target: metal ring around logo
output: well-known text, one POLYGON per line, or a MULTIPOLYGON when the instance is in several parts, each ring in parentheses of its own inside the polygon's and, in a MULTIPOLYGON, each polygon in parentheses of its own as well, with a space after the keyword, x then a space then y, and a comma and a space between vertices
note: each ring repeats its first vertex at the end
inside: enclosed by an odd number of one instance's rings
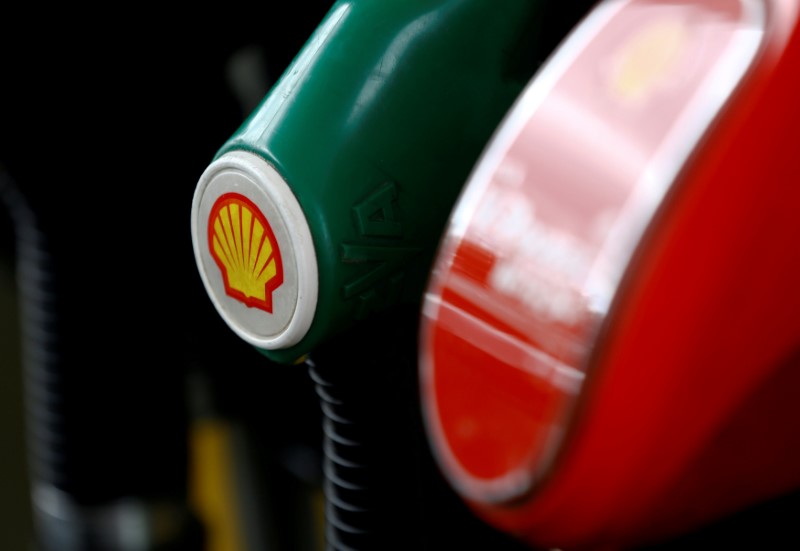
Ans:
POLYGON ((217 311, 232 330, 247 342, 257 347, 271 350, 287 348, 299 342, 306 334, 313 320, 318 297, 318 268, 312 236, 301 207, 290 187, 271 164, 254 154, 242 151, 234 151, 223 155, 209 165, 200 177, 193 199, 191 229, 195 257, 203 283, 217 311))

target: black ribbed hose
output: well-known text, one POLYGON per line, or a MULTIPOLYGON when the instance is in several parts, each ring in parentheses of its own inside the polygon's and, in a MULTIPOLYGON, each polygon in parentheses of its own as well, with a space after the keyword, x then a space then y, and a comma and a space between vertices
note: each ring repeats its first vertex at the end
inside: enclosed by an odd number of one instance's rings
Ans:
POLYGON ((37 482, 46 482, 60 487, 66 478, 65 471, 63 425, 63 394, 59 391, 64 383, 59 368, 56 296, 56 286, 51 256, 47 248, 46 239, 24 197, 7 174, 0 169, 0 197, 11 215, 16 237, 16 275, 20 304, 25 397, 27 420, 28 461, 32 479, 37 482))
POLYGON ((321 478, 325 502, 325 543, 327 551, 389 551, 426 548, 424 543, 428 535, 425 492, 421 485, 423 472, 430 472, 421 423, 416 374, 418 306, 413 303, 373 313, 371 317, 317 347, 305 362, 320 405, 322 452, 321 478))
MULTIPOLYGON (((85 354, 84 340, 69 344, 82 329, 64 321, 65 284, 49 236, 26 197, 0 165, 0 202, 9 210, 15 234, 16 277, 19 296, 26 431, 26 451, 32 496, 35 548, 41 551, 184 551, 201 549, 201 529, 185 500, 185 443, 168 444, 170 439, 187 438, 181 394, 169 396, 176 386, 164 384, 160 391, 157 381, 147 381, 147 369, 135 370, 121 363, 115 365, 99 337, 95 356, 85 354), (169 410, 162 408, 171 398, 177 405, 169 410)), ((85 320, 86 342, 90 342, 95 320, 85 320)))
POLYGON ((323 450, 323 490, 325 498, 325 532, 326 548, 330 551, 346 551, 372 549, 374 540, 374 504, 370 470, 372 462, 369 429, 366 420, 365 402, 339 365, 317 365, 310 358, 306 362, 320 400, 322 416, 323 450))

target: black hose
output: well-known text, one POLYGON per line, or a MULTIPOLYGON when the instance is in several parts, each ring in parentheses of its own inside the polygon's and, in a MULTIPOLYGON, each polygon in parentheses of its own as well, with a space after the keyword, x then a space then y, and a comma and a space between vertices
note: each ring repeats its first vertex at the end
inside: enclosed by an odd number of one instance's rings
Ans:
POLYGON ((32 479, 38 482, 44 482, 62 488, 66 483, 65 439, 63 433, 63 380, 59 368, 56 297, 54 296, 56 287, 51 258, 44 233, 40 230, 33 212, 22 194, 4 171, 0 171, 0 198, 11 215, 16 237, 16 276, 20 299, 25 398, 27 408, 28 458, 32 479))
POLYGON ((325 538, 327 551, 369 551, 375 549, 389 551, 426 548, 429 521, 423 477, 435 473, 433 464, 427 456, 422 429, 417 387, 416 366, 417 305, 409 304, 373 313, 371 317, 317 347, 305 362, 320 405, 322 452, 321 478, 325 504, 325 538))
MULTIPOLYGON (((153 383, 142 370, 129 377, 118 371, 117 384, 108 384, 109 356, 99 353, 93 358, 80 354, 84 347, 69 347, 64 334, 74 336, 81 328, 69 327, 62 317, 64 285, 48 235, 27 199, 10 175, 0 166, 0 204, 4 204, 10 214, 15 236, 16 278, 19 295, 27 460, 32 501, 35 547, 41 551, 90 551, 199 550, 202 529, 187 504, 185 493, 185 457, 171 453, 173 447, 183 451, 185 445, 161 446, 171 438, 187 438, 181 406, 169 412, 154 406, 136 407, 137 403, 147 404, 148 396, 141 391, 153 383), (165 465, 162 469, 146 469, 143 458, 165 465), (164 420, 161 426, 148 422, 150 418, 164 420), (82 356, 83 362, 73 361, 82 356)), ((92 331, 92 320, 88 321, 85 333, 92 331)), ((173 388, 164 384, 163 395, 173 388)), ((181 395, 171 397, 180 402, 181 395)))
POLYGON ((371 485, 371 455, 369 430, 365 421, 364 403, 359 397, 352 384, 345 380, 342 367, 334 365, 331 369, 316 365, 310 358, 306 362, 321 405, 323 429, 323 490, 325 498, 325 532, 326 548, 331 551, 346 551, 372 549, 371 542, 374 536, 373 501, 373 489, 371 485))

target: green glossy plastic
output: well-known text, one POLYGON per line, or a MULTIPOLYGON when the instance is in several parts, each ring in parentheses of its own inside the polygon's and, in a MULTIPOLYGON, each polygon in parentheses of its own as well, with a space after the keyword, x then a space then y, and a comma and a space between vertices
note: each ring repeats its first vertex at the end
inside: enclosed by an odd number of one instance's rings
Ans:
POLYGON ((479 156, 501 120, 542 61, 534 39, 541 24, 544 0, 350 0, 337 2, 270 92, 214 157, 237 149, 257 154, 276 167, 295 194, 307 218, 313 237, 319 268, 318 305, 311 327, 301 342, 285 350, 260 350, 278 363, 293 363, 320 343, 353 325, 356 321, 402 301, 420 303, 429 271, 450 211, 479 156))

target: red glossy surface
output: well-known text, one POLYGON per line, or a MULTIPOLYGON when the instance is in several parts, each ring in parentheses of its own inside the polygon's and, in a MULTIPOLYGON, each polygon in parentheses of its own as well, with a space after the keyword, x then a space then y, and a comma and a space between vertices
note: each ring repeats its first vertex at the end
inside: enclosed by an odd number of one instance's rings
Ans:
POLYGON ((601 4, 593 35, 537 78, 550 80, 536 99, 508 120, 463 195, 444 241, 426 299, 422 335, 422 390, 432 445, 451 482, 485 519, 538 545, 569 548, 624 547, 670 535, 800 485, 800 446, 792 437, 792 417, 800 416, 800 365, 795 354, 800 348, 800 248, 794 244, 799 233, 800 173, 794 157, 800 146, 797 4, 767 1, 766 25, 762 30, 750 9, 763 3, 634 1, 601 4), (742 45, 764 36, 761 48, 740 83, 728 64, 742 59, 742 45))

